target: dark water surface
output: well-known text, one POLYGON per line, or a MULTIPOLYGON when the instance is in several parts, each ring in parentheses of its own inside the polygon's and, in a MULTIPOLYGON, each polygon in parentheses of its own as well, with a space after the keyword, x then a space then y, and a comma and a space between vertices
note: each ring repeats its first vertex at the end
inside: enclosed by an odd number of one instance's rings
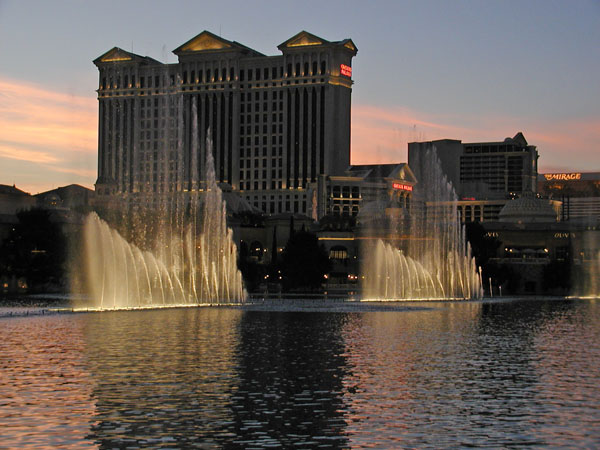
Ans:
POLYGON ((405 304, 395 310, 380 311, 372 307, 334 308, 330 311, 262 311, 227 308, 195 308, 74 314, 0 319, 0 448, 290 448, 517 447, 600 447, 600 302, 592 300, 519 301, 405 304))

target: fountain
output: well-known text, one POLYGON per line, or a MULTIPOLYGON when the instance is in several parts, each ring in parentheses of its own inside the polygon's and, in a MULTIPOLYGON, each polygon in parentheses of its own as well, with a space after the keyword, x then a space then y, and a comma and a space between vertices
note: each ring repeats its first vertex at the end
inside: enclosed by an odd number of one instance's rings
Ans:
POLYGON ((592 298, 600 298, 600 246, 597 228, 599 223, 595 220, 587 219, 585 226, 588 229, 578 231, 578 237, 581 246, 577 256, 577 263, 573 264, 572 269, 573 285, 572 294, 577 297, 592 298))
POLYGON ((159 213, 153 226, 147 222, 148 211, 129 213, 124 230, 131 234, 129 240, 94 213, 87 217, 84 230, 86 281, 95 308, 106 309, 139 308, 207 304, 235 303, 244 301, 247 295, 243 287, 241 274, 237 267, 237 251, 232 236, 232 230, 227 227, 225 203, 216 181, 212 145, 209 137, 206 146, 205 183, 203 189, 162 195, 159 213))
POLYGON ((433 147, 416 156, 415 161, 411 161, 411 167, 418 181, 413 193, 410 212, 389 217, 380 217, 378 221, 366 230, 368 239, 364 239, 362 268, 363 278, 363 298, 368 299, 387 300, 410 299, 463 299, 480 298, 482 294, 481 279, 458 215, 456 192, 444 176, 435 148, 433 147), (387 234, 381 237, 382 228, 387 234))

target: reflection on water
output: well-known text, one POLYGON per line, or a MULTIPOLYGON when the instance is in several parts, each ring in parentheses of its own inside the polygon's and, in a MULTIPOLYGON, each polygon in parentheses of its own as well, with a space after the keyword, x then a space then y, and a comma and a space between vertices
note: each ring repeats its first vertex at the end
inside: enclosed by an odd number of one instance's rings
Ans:
POLYGON ((237 330, 240 313, 236 311, 216 309, 178 309, 166 311, 162 310, 128 311, 87 315, 85 329, 87 345, 86 354, 93 377, 96 417, 89 437, 103 448, 120 447, 124 445, 143 446, 191 446, 195 443, 210 443, 229 438, 227 427, 231 422, 230 394, 235 380, 231 375, 235 371, 233 354, 237 340, 237 330))
POLYGON ((413 447, 486 446, 499 447, 509 445, 570 446, 574 442, 587 447, 599 443, 600 397, 597 388, 600 384, 599 311, 597 305, 584 302, 524 302, 453 304, 426 312, 391 315, 367 314, 360 317, 361 325, 348 327, 344 339, 349 345, 347 359, 354 375, 346 381, 360 387, 347 407, 348 414, 353 420, 348 429, 353 446, 371 445, 413 447))
POLYGON ((600 309, 595 301, 515 301, 507 302, 431 303, 400 311, 306 312, 263 312, 221 308, 130 311, 0 320, 0 447, 35 447, 107 448, 144 447, 258 448, 447 447, 482 446, 595 446, 599 443, 600 397, 600 309))
POLYGON ((348 395, 342 380, 347 374, 341 330, 347 316, 341 314, 303 313, 298 314, 284 313, 248 312, 244 315, 241 322, 238 350, 237 390, 232 398, 232 407, 235 418, 235 434, 238 438, 233 441, 231 448, 241 444, 244 448, 280 445, 287 448, 297 445, 301 448, 321 447, 326 448, 347 448, 345 433, 344 395, 348 395))
POLYGON ((10 319, 0 319, 0 448, 56 447, 77 449, 94 447, 86 436, 95 414, 91 390, 90 375, 85 366, 84 355, 84 343, 80 321, 72 321, 72 316, 56 316, 10 319))

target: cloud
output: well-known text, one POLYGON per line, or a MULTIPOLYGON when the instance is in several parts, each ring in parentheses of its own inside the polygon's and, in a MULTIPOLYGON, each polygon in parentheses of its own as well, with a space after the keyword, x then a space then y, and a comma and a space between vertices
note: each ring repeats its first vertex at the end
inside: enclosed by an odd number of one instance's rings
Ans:
POLYGON ((54 163, 58 161, 58 159, 50 154, 34 150, 29 150, 12 146, 5 144, 0 144, 0 157, 18 160, 23 161, 33 161, 41 163, 54 163))
POLYGON ((0 183, 4 183, 14 174, 3 171, 9 166, 6 160, 17 160, 22 162, 19 180, 37 188, 44 185, 44 180, 48 180, 48 185, 56 186, 57 181, 64 180, 64 184, 75 182, 91 186, 95 177, 95 157, 97 149, 97 101, 92 97, 81 97, 53 91, 34 84, 4 78, 0 78, 0 157, 0 183))
POLYGON ((380 107, 372 105, 359 104, 353 105, 352 116, 352 164, 376 163, 407 162, 407 142, 443 139, 457 139, 465 142, 500 141, 521 131, 531 145, 536 145, 540 154, 539 167, 540 172, 561 170, 600 171, 600 165, 597 154, 600 141, 600 117, 586 117, 581 119, 545 120, 538 118, 498 116, 493 114, 473 116, 445 115, 431 114, 419 111, 396 107, 380 107))
MULTIPOLYGON (((407 162, 407 142, 448 138, 468 142, 501 140, 522 131, 530 143, 537 146, 540 154, 539 171, 600 171, 597 154, 600 141, 600 117, 557 120, 542 120, 538 118, 498 116, 493 114, 465 116, 429 113, 402 107, 383 107, 366 104, 354 104, 352 111, 352 163, 407 162)), ((39 191, 47 179, 47 187, 76 182, 91 187, 96 175, 97 127, 97 101, 93 96, 87 97, 76 96, 50 90, 35 84, 0 78, 0 184, 15 182, 39 191), (17 167, 8 161, 22 162, 17 174, 8 167, 17 167)))

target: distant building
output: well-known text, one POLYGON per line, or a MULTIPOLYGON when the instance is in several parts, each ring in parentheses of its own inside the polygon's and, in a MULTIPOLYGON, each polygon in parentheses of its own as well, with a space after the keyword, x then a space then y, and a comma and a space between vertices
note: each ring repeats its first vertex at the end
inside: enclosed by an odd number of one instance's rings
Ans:
POLYGON ((417 152, 423 152, 435 146, 443 171, 454 187, 459 199, 459 210, 463 221, 480 221, 497 220, 499 213, 508 199, 531 193, 537 193, 537 166, 538 154, 536 146, 530 145, 520 131, 514 137, 498 142, 486 142, 464 143, 459 140, 446 139, 426 142, 414 142, 408 144, 408 165, 417 152))
POLYGON ((417 181, 409 166, 405 163, 391 164, 355 165, 349 167, 344 175, 336 176, 321 176, 315 194, 318 198, 317 220, 326 215, 334 215, 350 217, 357 217, 363 205, 375 202, 384 202, 389 207, 409 209, 413 189, 417 181))
POLYGON ((35 196, 37 200, 38 206, 50 209, 68 209, 85 208, 90 206, 94 194, 94 190, 76 184, 72 184, 67 186, 61 187, 37 194, 35 196))
POLYGON ((600 172, 570 172, 568 173, 546 173, 538 175, 538 192, 545 197, 561 201, 563 205, 561 211, 561 216, 562 220, 582 220, 586 218, 593 218, 600 219, 600 172))
POLYGON ((0 185, 0 241, 6 237, 10 231, 18 222, 17 213, 35 208, 42 208, 50 211, 50 220, 60 225, 63 231, 67 234, 79 233, 84 219, 82 213, 86 212, 94 193, 92 190, 79 185, 72 184, 67 186, 40 193, 34 196, 13 186, 0 185))
MULTIPOLYGON (((589 284, 590 274, 597 273, 597 265, 600 260, 600 221, 594 220, 586 224, 575 222, 556 220, 560 210, 561 202, 552 200, 525 196, 514 200, 509 200, 500 213, 498 221, 483 223, 487 237, 497 240, 499 245, 494 256, 489 262, 509 269, 511 282, 500 283, 496 278, 490 281, 497 296, 499 284, 506 284, 503 289, 503 294, 541 294, 545 293, 568 294, 586 293, 585 284, 589 284), (559 281, 562 277, 564 283, 561 288, 559 281)), ((489 289, 490 280, 483 280, 485 289, 489 289)))
POLYGON ((14 185, 0 185, 0 241, 2 241, 8 234, 13 227, 18 222, 16 214, 20 211, 28 210, 36 206, 36 199, 30 194, 19 189, 14 185))
POLYGON ((322 175, 342 175, 350 163, 350 115, 352 80, 352 59, 358 51, 352 40, 328 41, 304 31, 278 45, 281 55, 267 56, 244 45, 204 31, 176 49, 177 63, 167 64, 114 47, 94 61, 99 71, 99 139, 97 193, 100 198, 127 198, 135 202, 157 202, 158 195, 202 189, 206 139, 211 133, 217 181, 228 185, 254 207, 270 214, 286 212, 310 214, 312 195, 308 187, 322 175))

